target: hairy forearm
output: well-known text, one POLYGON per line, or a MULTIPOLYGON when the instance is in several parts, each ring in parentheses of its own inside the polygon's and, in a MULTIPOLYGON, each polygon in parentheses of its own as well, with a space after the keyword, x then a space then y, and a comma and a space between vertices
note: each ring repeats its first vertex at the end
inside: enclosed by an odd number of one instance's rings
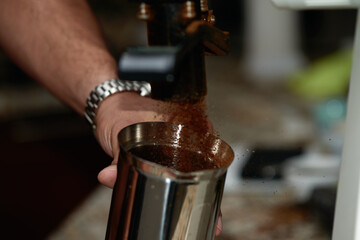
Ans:
POLYGON ((32 77, 43 85, 58 98, 78 112, 82 114, 84 110, 86 99, 92 89, 101 82, 116 77, 116 63, 107 50, 100 29, 85 0, 0 0, 0 44, 13 60, 32 77))

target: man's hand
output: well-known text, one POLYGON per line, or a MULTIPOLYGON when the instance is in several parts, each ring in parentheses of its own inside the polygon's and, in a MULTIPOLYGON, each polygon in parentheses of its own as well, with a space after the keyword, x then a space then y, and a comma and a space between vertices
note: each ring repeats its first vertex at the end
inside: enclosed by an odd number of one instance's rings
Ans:
POLYGON ((140 122, 159 121, 167 121, 166 115, 167 117, 171 113, 165 114, 164 111, 169 110, 168 103, 154 100, 150 98, 142 97, 137 93, 123 92, 111 96, 99 105, 99 111, 97 112, 96 121, 97 126, 96 135, 99 143, 106 153, 114 158, 112 164, 99 173, 98 178, 101 183, 106 186, 112 188, 115 182, 116 176, 116 167, 119 151, 117 136, 121 129, 132 124, 140 122))

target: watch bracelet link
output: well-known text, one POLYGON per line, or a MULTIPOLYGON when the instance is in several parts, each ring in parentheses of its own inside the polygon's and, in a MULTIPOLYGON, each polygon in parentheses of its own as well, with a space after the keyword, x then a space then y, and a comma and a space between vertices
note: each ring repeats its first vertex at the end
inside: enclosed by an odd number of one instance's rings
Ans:
POLYGON ((93 130, 96 130, 96 122, 95 124, 96 111, 100 103, 101 102, 108 97, 116 93, 130 91, 139 92, 141 96, 150 96, 151 92, 151 87, 148 82, 140 81, 132 81, 122 80, 115 78, 106 81, 96 86, 94 90, 90 94, 86 102, 85 115, 84 113, 86 119, 90 124, 93 130))

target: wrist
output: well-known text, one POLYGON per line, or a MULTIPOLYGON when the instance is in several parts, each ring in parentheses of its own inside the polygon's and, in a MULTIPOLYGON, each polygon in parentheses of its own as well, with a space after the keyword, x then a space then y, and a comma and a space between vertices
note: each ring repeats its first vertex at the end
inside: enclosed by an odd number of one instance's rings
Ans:
POLYGON ((82 115, 84 114, 84 109, 86 108, 87 100, 92 91, 100 84, 108 80, 118 78, 117 74, 117 70, 116 63, 114 59, 110 58, 111 59, 101 61, 100 59, 96 64, 92 64, 92 68, 86 71, 87 72, 80 77, 84 80, 78 82, 82 85, 80 86, 82 90, 79 95, 79 97, 81 100, 81 106, 79 110, 82 115))
POLYGON ((95 121, 96 113, 100 103, 107 98, 115 94, 122 92, 136 92, 142 96, 149 96, 151 92, 151 88, 150 84, 146 82, 136 81, 126 81, 115 78, 116 79, 111 79, 104 82, 96 86, 94 90, 92 91, 87 99, 87 105, 85 109, 85 117, 91 125, 94 131, 96 128, 96 123, 95 121))

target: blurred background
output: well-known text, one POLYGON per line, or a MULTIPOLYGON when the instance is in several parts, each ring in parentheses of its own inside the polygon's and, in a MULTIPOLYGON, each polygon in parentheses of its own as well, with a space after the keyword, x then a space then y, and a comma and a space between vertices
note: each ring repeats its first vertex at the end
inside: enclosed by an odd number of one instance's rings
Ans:
MULTIPOLYGON (((224 231, 218 240, 317 239, 330 239, 331 234, 338 174, 342 144, 347 91, 351 67, 351 56, 356 14, 356 10, 328 10, 292 11, 276 9, 269 1, 257 0, 229 0, 225 2, 211 0, 209 3, 217 19, 216 25, 231 34, 231 53, 227 57, 206 57, 208 85, 208 113, 217 133, 235 149, 236 157, 229 170, 222 207, 224 231)), ((112 161, 98 146, 86 121, 53 97, 12 63, 4 53, 0 51, 0 170, 0 209, 1 231, 4 239, 104 239, 111 194, 111 190, 99 185, 97 181, 97 173, 112 161)), ((146 29, 144 23, 136 19, 137 4, 114 0, 99 1, 91 0, 90 4, 101 24, 111 52, 116 59, 126 46, 146 45, 146 29)))

